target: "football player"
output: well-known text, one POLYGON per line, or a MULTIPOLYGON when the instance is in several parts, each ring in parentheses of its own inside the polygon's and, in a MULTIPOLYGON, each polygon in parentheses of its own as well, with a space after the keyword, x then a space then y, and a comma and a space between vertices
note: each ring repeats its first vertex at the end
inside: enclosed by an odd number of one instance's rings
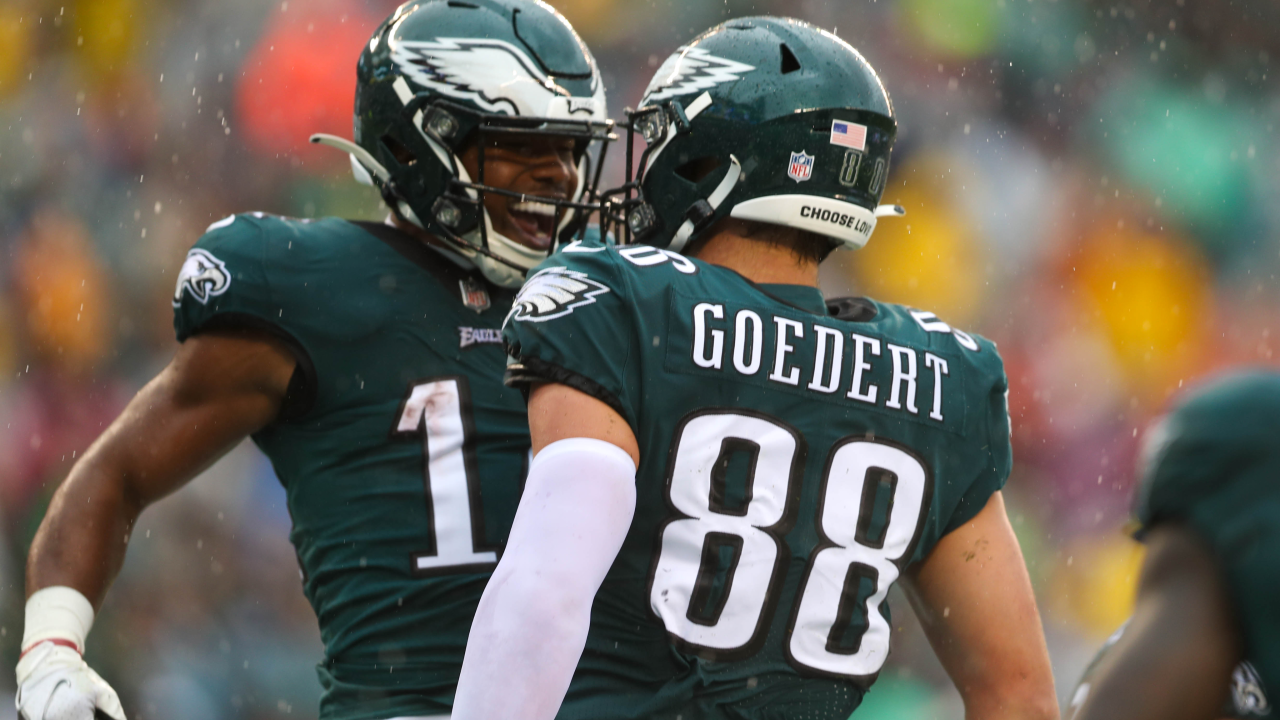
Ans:
POLYGON ((470 620, 510 527, 530 453, 525 408, 519 392, 504 387, 500 325, 525 274, 584 218, 591 144, 608 136, 604 92, 594 59, 562 16, 535 0, 419 0, 402 6, 377 30, 359 57, 354 143, 325 135, 315 139, 350 152, 356 176, 377 185, 394 214, 387 224, 237 215, 213 224, 185 259, 173 298, 179 351, 74 466, 38 531, 28 560, 26 626, 17 673, 19 711, 26 720, 90 719, 97 710, 119 720, 125 717, 115 692, 80 658, 95 612, 123 561, 130 529, 145 506, 180 487, 248 435, 267 454, 286 489, 304 590, 318 618, 326 655, 317 670, 323 687, 320 717, 365 720, 445 715, 450 709, 470 620))
MULTIPOLYGON (((1256 669, 1249 661, 1241 661, 1232 671, 1228 697, 1214 717, 1224 720, 1244 720, 1269 717, 1270 705, 1256 669)), ((1095 682, 1099 669, 1128 629, 1130 621, 1126 622, 1107 639, 1086 668, 1069 701, 1066 717, 1070 720, 1075 720, 1077 713, 1088 698, 1095 682)))
POLYGON ((1278 717, 1267 696, 1280 686, 1280 445, 1280 373, 1256 372, 1218 379, 1196 390, 1147 433, 1136 503, 1137 537, 1147 546, 1133 616, 1086 673, 1071 701, 1071 717, 1080 720, 1159 718, 1163 720, 1278 717))
POLYGON ((895 132, 893 108, 878 75, 856 50, 832 34, 793 19, 749 18, 723 23, 695 39, 661 65, 632 121, 649 143, 638 163, 640 197, 626 220, 641 245, 570 244, 529 276, 505 324, 509 384, 527 388, 534 457, 508 545, 476 613, 454 707, 455 719, 790 718, 845 720, 875 679, 889 652, 891 623, 885 595, 900 580, 972 718, 1056 718, 1057 709, 1048 657, 1030 582, 1000 492, 1011 466, 1006 376, 994 344, 951 327, 931 313, 861 298, 825 301, 817 288, 818 264, 834 247, 861 248, 875 226, 895 132))

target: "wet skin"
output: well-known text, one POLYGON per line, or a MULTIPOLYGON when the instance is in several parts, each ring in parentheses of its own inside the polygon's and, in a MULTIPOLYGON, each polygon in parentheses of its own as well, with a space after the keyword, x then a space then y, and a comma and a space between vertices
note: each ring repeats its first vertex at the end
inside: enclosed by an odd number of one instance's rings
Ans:
MULTIPOLYGON (((578 175, 575 161, 577 141, 570 137, 492 133, 485 136, 483 184, 526 195, 559 200, 569 200, 577 187, 578 175)), ((530 248, 545 250, 551 246, 557 219, 553 206, 486 192, 484 202, 495 232, 530 248)), ((472 143, 460 156, 463 166, 474 181, 480 183, 478 144, 472 143)))

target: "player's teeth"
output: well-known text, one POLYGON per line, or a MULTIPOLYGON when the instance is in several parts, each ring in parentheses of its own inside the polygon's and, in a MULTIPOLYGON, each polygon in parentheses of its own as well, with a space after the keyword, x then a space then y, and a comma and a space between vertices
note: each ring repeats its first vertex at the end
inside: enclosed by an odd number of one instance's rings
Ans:
POLYGON ((512 211, 541 215, 550 217, 554 217, 555 213, 555 206, 551 204, 533 201, 517 202, 511 206, 512 211))

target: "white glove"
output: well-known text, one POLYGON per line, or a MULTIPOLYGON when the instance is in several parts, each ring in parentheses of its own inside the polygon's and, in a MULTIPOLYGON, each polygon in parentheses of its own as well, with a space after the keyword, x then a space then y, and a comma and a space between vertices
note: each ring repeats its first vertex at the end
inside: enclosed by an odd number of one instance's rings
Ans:
POLYGON ((23 650, 16 671, 18 688, 16 704, 21 720, 95 720, 99 713, 115 720, 126 720, 116 692, 81 659, 86 639, 94 618, 93 606, 82 593, 68 586, 52 586, 36 591, 26 602, 23 650))
POLYGON ((15 699, 21 720, 95 720, 95 708, 115 720, 126 720, 117 694, 95 671, 91 669, 74 649, 45 641, 31 648, 20 660, 17 666, 18 691, 15 699))

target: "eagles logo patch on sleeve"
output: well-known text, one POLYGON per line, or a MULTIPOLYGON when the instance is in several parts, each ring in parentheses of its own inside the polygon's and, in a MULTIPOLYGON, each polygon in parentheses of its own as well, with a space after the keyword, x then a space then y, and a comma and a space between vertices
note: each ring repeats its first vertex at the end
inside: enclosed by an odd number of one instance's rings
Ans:
POLYGON ((229 288, 231 277, 222 261, 204 249, 194 248, 188 254, 179 273, 172 302, 175 307, 179 306, 184 292, 202 304, 207 304, 210 298, 223 294, 229 288))
POLYGON ((1261 679, 1253 665, 1247 661, 1243 661, 1234 669, 1232 677, 1232 698, 1233 708, 1237 717, 1260 717, 1269 714, 1271 709, 1261 679))
POLYGON ((551 267, 540 271, 528 279, 516 297, 506 321, 541 322, 561 317, 573 312, 575 308, 595 302, 595 296, 609 292, 609 287, 588 278, 586 273, 570 270, 565 267, 551 267))

